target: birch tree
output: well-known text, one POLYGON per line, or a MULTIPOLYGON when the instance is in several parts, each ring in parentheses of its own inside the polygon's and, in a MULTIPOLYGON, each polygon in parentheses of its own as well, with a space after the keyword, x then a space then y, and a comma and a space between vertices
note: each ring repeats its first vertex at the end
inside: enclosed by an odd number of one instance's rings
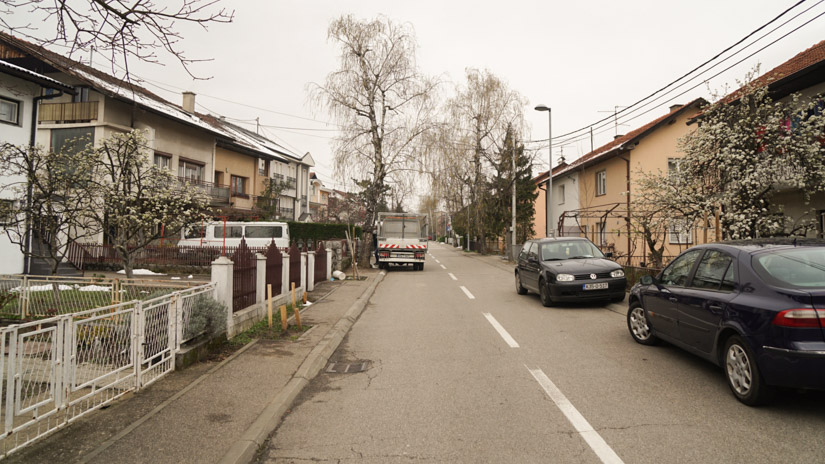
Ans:
POLYGON ((438 82, 421 74, 416 63, 416 43, 410 26, 397 24, 384 17, 368 21, 361 21, 350 15, 333 20, 328 31, 328 37, 340 47, 340 61, 338 69, 328 75, 323 85, 311 84, 311 98, 318 107, 326 109, 342 129, 335 143, 334 154, 336 168, 354 179, 359 187, 365 204, 366 218, 363 228, 365 235, 372 232, 375 224, 377 207, 388 191, 389 184, 398 182, 398 177, 415 168, 411 159, 420 138, 430 127, 433 94, 438 82))
POLYGON ((464 135, 470 142, 458 147, 470 161, 468 201, 472 211, 469 215, 469 234, 479 237, 484 235, 482 224, 482 197, 485 192, 479 188, 485 183, 488 168, 494 161, 495 153, 504 149, 508 128, 512 128, 516 133, 520 133, 523 125, 523 108, 527 101, 517 92, 510 89, 507 84, 489 71, 470 68, 466 70, 466 82, 457 89, 455 96, 448 101, 447 106, 448 119, 446 123, 457 139, 464 135))

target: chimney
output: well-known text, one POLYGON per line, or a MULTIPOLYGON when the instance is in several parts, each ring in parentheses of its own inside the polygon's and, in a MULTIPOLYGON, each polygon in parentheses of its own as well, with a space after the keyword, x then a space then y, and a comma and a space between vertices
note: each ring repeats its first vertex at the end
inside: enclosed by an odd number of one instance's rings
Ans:
POLYGON ((182 93, 183 97, 182 106, 184 110, 189 113, 195 113, 195 100, 196 94, 189 91, 187 91, 182 93))
POLYGON ((682 104, 675 104, 670 106, 669 111, 672 112, 681 108, 685 105, 682 104))

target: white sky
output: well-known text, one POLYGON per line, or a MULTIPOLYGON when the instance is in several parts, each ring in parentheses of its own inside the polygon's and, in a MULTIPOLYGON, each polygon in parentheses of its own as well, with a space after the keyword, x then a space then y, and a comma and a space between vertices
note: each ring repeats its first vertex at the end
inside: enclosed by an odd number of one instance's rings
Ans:
MULTIPOLYGON (((344 13, 368 20, 380 14, 413 25, 419 45, 417 62, 422 72, 443 77, 445 96, 455 84, 463 82, 465 67, 485 68, 500 77, 530 102, 524 111, 532 129, 526 139, 547 139, 547 113, 532 110, 541 102, 553 108, 553 138, 609 116, 616 105, 628 105, 644 97, 707 60, 794 4, 797 0, 696 0, 689 2, 651 0, 574 2, 553 0, 465 1, 246 0, 233 2, 224 0, 224 5, 236 10, 233 24, 211 26, 208 32, 187 27, 182 47, 190 58, 214 58, 193 68, 198 75, 213 76, 209 81, 193 81, 179 65, 171 63, 164 67, 130 62, 134 74, 146 80, 145 87, 178 104, 182 88, 196 92, 199 108, 241 120, 260 118, 261 125, 313 129, 317 131, 265 128, 266 134, 299 154, 310 151, 317 164, 316 171, 328 187, 344 188, 334 176, 330 141, 334 128, 325 112, 314 112, 307 99, 307 83, 322 83, 326 75, 337 68, 338 49, 326 39, 329 22, 344 13)), ((734 83, 759 62, 765 72, 825 38, 824 15, 710 82, 713 89, 734 83)), ((713 74, 824 11, 823 0, 808 0, 774 25, 807 8, 813 9, 707 75, 713 74)), ((618 128, 623 134, 665 113, 671 103, 685 103, 699 96, 708 98, 706 86, 702 86, 673 100, 669 96, 652 107, 652 111, 618 128)), ((562 148, 568 162, 591 150, 589 138, 562 148)), ((610 141, 614 133, 612 125, 596 136, 595 147, 610 141)), ((546 144, 540 157, 547 166, 546 144)))

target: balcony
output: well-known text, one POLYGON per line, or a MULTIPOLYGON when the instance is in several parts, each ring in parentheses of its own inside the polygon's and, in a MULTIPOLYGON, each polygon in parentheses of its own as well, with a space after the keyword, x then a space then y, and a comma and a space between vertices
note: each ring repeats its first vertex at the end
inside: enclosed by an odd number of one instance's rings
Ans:
POLYGON ((179 182, 183 183, 187 183, 198 188, 205 193, 210 196, 212 205, 229 205, 230 201, 230 187, 227 185, 223 185, 205 181, 182 177, 178 177, 179 182))
POLYGON ((98 101, 90 101, 88 102, 64 103, 43 103, 39 105, 38 116, 38 122, 71 123, 89 122, 98 118, 98 101))

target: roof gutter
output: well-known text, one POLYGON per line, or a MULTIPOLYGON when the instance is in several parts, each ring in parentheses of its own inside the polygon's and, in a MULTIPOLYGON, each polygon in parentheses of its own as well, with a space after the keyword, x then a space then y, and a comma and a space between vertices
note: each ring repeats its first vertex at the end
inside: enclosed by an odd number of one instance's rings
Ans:
MULTIPOLYGON (((61 89, 56 94, 37 96, 33 98, 29 145, 29 150, 34 150, 35 146, 39 105, 40 101, 56 98, 65 95, 61 89)), ((32 220, 28 213, 25 222, 25 236, 23 250, 24 258, 25 256, 23 273, 28 275, 31 267, 31 253, 30 255, 32 235, 31 224, 32 220)), ((26 206, 26 211, 30 210, 33 187, 31 183, 27 181, 26 206)), ((33 168, 30 154, 28 162, 30 164, 26 167, 29 173, 33 168)))

